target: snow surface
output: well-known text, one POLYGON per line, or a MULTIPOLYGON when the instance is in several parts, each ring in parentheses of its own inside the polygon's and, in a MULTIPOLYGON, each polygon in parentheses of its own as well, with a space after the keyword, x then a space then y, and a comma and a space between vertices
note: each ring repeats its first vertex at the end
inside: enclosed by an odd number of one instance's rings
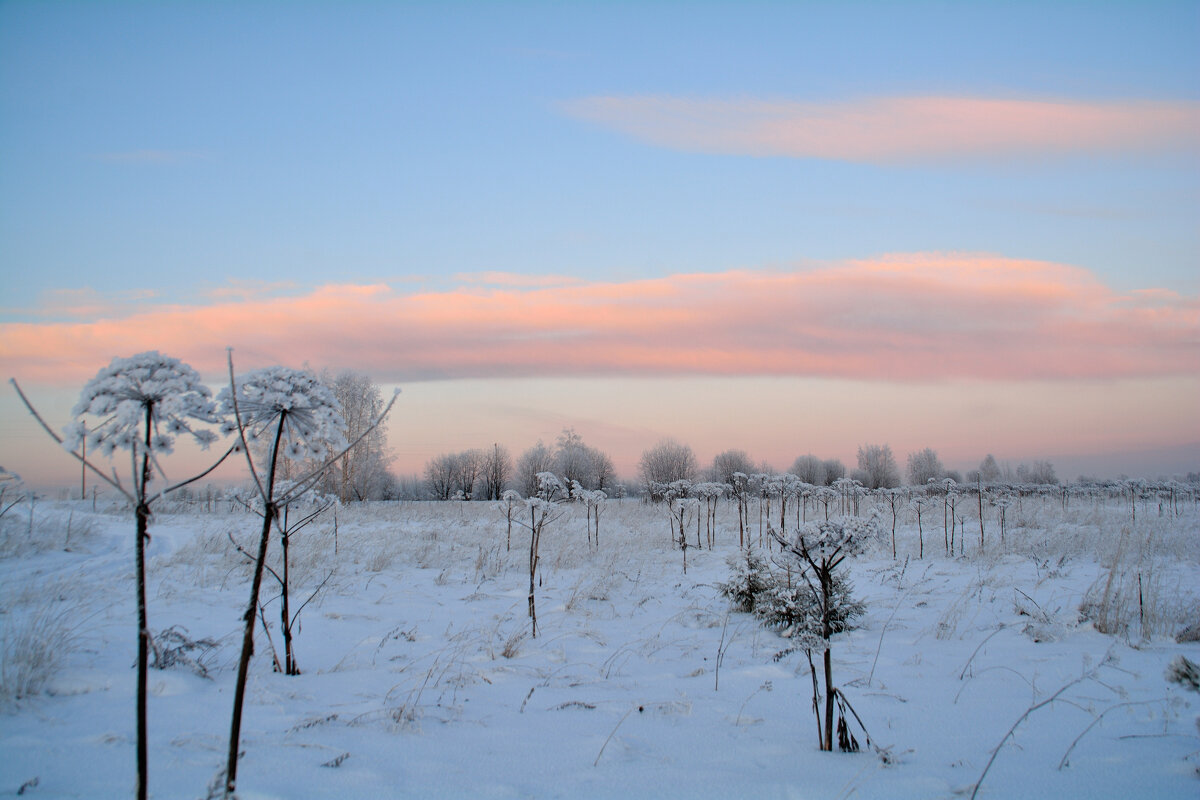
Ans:
MULTIPOLYGON (((1057 701, 1029 714, 998 754, 980 790, 980 797, 1198 797, 1198 696, 1164 680, 1164 668, 1178 653, 1200 662, 1200 643, 1177 644, 1169 635, 1200 608, 1200 514, 1191 506, 1178 518, 1144 509, 1132 525, 1125 506, 1081 502, 1065 515, 1054 501, 1030 500, 1010 510, 1005 552, 1000 554, 993 520, 984 554, 969 519, 965 557, 946 557, 940 524, 924 526, 926 559, 918 561, 915 519, 901 525, 899 559, 881 548, 845 563, 867 613, 857 628, 833 639, 834 676, 886 755, 819 753, 807 663, 801 653, 773 660, 789 643, 746 614, 732 613, 715 585, 730 577, 726 557, 737 549, 736 508, 722 503, 716 549, 688 548, 686 576, 665 507, 609 499, 602 516, 599 549, 588 548, 582 504, 575 504, 543 534, 536 640, 527 636, 528 534, 518 528, 506 553, 504 516, 487 503, 390 503, 338 508, 336 551, 332 514, 294 536, 294 609, 332 570, 333 576, 302 613, 295 646, 302 676, 275 674, 261 625, 248 689, 238 787, 241 798, 376 797, 550 798, 555 797, 953 798, 969 796, 995 747, 1028 709, 1074 680, 1057 701), (1136 619, 1122 635, 1103 635, 1078 614, 1084 596, 1097 596, 1115 559, 1123 567, 1114 584, 1140 572, 1151 639, 1143 639, 1136 619)), ((38 613, 66 622, 52 629, 64 661, 38 694, 7 701, 0 713, 0 794, 43 798, 128 797, 135 787, 135 633, 132 515, 63 501, 4 517, 0 556, 6 675, 14 668, 16 632, 38 613)), ((210 678, 182 666, 150 672, 150 793, 155 798, 201 798, 224 762, 249 568, 228 542, 227 532, 248 545, 259 523, 245 510, 182 508, 157 514, 148 551, 150 627, 218 642, 199 658, 210 678)), ((268 575, 262 591, 276 649, 281 649, 275 584, 268 575)))

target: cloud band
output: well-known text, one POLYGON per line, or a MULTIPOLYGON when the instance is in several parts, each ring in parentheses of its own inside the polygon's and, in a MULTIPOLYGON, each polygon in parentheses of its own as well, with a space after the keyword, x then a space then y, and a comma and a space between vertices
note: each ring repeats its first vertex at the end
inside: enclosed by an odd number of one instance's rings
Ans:
POLYGON ((443 292, 402 293, 383 285, 329 285, 303 295, 156 308, 91 321, 0 324, 0 363, 9 375, 53 383, 84 381, 114 356, 158 348, 210 374, 221 372, 226 345, 237 349, 239 367, 305 362, 366 370, 379 380, 405 381, 446 378, 588 375, 794 375, 895 380, 1101 378, 1200 374, 1200 300, 1160 289, 1118 294, 1082 268, 986 255, 917 253, 790 271, 747 270, 674 276, 621 283, 598 282, 540 286, 509 281, 490 288, 471 282, 443 292))

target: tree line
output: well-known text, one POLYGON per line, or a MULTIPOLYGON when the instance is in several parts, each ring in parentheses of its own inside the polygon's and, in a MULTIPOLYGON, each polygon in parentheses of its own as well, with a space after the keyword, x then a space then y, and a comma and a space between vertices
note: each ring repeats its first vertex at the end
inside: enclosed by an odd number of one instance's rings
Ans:
MULTIPOLYGON (((735 485, 735 475, 774 475, 777 471, 769 465, 755 461, 742 449, 728 449, 715 455, 710 465, 702 468, 691 446, 667 438, 643 452, 638 464, 637 481, 628 486, 618 481, 610 455, 584 442, 574 428, 565 428, 552 447, 539 440, 514 460, 504 445, 439 454, 426 463, 421 480, 408 479, 406 486, 412 499, 459 500, 500 500, 505 490, 514 490, 529 498, 538 492, 538 474, 552 472, 567 486, 577 485, 588 490, 601 490, 613 495, 638 494, 653 500, 663 500, 664 488, 680 481, 735 485)), ((868 489, 896 488, 905 485, 919 487, 950 480, 956 483, 983 483, 1058 484, 1053 464, 1042 459, 1015 467, 1001 464, 989 453, 976 468, 964 474, 946 467, 935 450, 927 448, 908 454, 904 474, 888 444, 864 444, 858 448, 856 468, 850 469, 839 459, 803 454, 784 473, 814 487, 832 487, 847 478, 868 489)))

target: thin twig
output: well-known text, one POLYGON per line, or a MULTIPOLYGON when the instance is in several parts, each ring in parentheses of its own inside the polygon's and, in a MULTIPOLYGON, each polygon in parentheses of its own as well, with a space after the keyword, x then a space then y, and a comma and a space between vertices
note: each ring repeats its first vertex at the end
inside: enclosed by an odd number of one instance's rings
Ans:
MULTIPOLYGON (((114 470, 114 477, 110 477, 84 457, 74 451, 66 451, 106 482, 110 484, 132 503, 136 503, 135 497, 123 487, 114 470)), ((59 445, 63 445, 63 439, 49 426, 27 398, 15 378, 10 378, 10 382, 18 394, 26 408, 42 427, 59 445)))
POLYGON ((232 355, 233 347, 227 347, 227 357, 230 385, 230 392, 234 413, 234 422, 236 422, 239 439, 246 457, 250 473, 261 496, 266 503, 268 495, 264 488, 253 463, 245 432, 245 426, 240 415, 238 404, 236 385, 232 355))
POLYGON ((292 488, 285 492, 276 502, 279 506, 286 505, 299 495, 311 488, 310 482, 314 483, 340 459, 354 447, 362 441, 380 425, 389 414, 400 393, 397 388, 386 407, 362 433, 356 439, 335 455, 327 459, 318 467, 295 482, 292 488))
POLYGON ((300 613, 307 604, 312 601, 329 580, 335 572, 331 570, 320 584, 316 588, 313 592, 296 611, 291 620, 290 625, 294 625, 300 613))
POLYGON ((1069 757, 1075 747, 1086 734, 1094 727, 1110 712, 1118 708, 1145 705, 1161 702, 1160 700, 1149 700, 1145 701, 1134 701, 1119 703, 1108 708, 1097 716, 1073 741, 1070 746, 1064 754, 1058 765, 1057 769, 1060 770, 1069 765, 1068 762, 1069 757))
POLYGON ((975 784, 969 800, 975 800, 983 781, 1006 741, 1013 735, 1017 727, 1023 722, 1035 711, 1054 702, 1062 694, 1070 688, 1092 677, 1095 671, 1090 671, 1064 685, 1047 698, 1031 706, 1015 721, 992 751, 989 759, 979 778, 975 784))
POLYGON ((889 626, 897 612, 901 604, 912 590, 910 587, 897 601, 889 617, 881 631, 876 653, 868 676, 867 685, 870 688, 873 678, 873 676, 881 651, 883 639, 889 626))
POLYGON ((632 705, 630 708, 614 727, 602 746, 593 764, 594 767, 598 766, 598 763, 605 749, 623 722, 629 717, 633 710, 632 705))
POLYGON ((960 672, 959 681, 963 680, 966 672, 974 658, 985 644, 994 636, 1003 630, 1008 626, 1004 623, 1001 624, 978 644, 970 656, 960 672))

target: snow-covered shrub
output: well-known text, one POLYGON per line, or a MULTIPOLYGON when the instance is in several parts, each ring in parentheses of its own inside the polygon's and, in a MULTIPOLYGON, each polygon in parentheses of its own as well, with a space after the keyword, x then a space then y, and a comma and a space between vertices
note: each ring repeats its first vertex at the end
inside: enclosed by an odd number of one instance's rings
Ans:
POLYGON ((747 548, 730 555, 726 560, 731 572, 729 581, 717 584, 718 591, 731 601, 735 610, 743 612, 754 612, 761 595, 771 587, 773 579, 768 566, 760 551, 747 548))
MULTIPOLYGON (((716 584, 720 593, 731 601, 735 610, 754 613, 764 626, 789 639, 805 630, 821 637, 822 627, 821 596, 818 588, 806 581, 800 572, 787 573, 779 570, 772 570, 760 550, 748 549, 728 557, 726 561, 731 570, 730 581, 716 584)), ((833 576, 830 616, 831 633, 837 633, 853 629, 853 620, 865 613, 865 606, 852 597, 852 587, 844 576, 839 573, 833 576)))
POLYGON ((801 614, 790 632, 798 649, 805 650, 813 675, 813 707, 817 717, 821 750, 833 750, 834 714, 836 708, 841 718, 838 724, 839 743, 845 748, 857 749, 857 743, 846 734, 844 709, 849 706, 842 691, 833 685, 830 646, 830 639, 839 624, 850 618, 851 612, 862 613, 861 607, 853 609, 846 607, 850 601, 849 586, 843 581, 839 590, 837 583, 841 575, 835 572, 846 558, 863 553, 881 537, 878 515, 873 513, 868 517, 847 517, 811 522, 798 528, 790 541, 769 527, 772 535, 786 552, 794 558, 811 597, 816 600, 815 615, 809 616, 802 595, 783 595, 782 601, 800 599, 800 605, 783 603, 788 612, 801 614), (823 650, 825 708, 823 720, 820 712, 819 689, 811 653, 818 648, 823 650))
MULTIPOLYGON (((785 638, 791 638, 801 632, 810 632, 820 636, 822 631, 822 599, 818 589, 797 576, 790 586, 779 572, 771 573, 772 582, 759 597, 754 611, 764 626, 776 631, 785 638)), ((854 629, 854 620, 865 613, 865 605, 852 597, 853 587, 845 577, 836 573, 832 579, 829 621, 831 635, 854 629)))
POLYGON ((1169 664, 1166 674, 1166 679, 1170 682, 1179 684, 1183 687, 1200 693, 1200 666, 1180 654, 1169 664))
POLYGON ((161 670, 183 667, 204 678, 209 678, 208 662, 219 643, 211 638, 191 639, 186 630, 178 626, 171 626, 155 635, 153 639, 154 645, 154 660, 151 667, 161 670))

